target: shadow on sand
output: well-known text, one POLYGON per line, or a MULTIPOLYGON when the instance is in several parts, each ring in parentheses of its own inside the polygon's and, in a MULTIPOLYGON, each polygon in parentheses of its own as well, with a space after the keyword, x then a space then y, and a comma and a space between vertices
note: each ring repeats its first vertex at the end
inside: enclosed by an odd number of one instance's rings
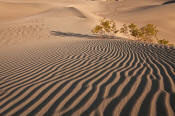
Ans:
POLYGON ((111 36, 104 35, 104 36, 93 35, 83 34, 78 33, 66 32, 55 31, 51 31, 51 34, 56 36, 69 37, 78 37, 83 38, 96 39, 100 39, 98 38, 103 39, 121 39, 121 37, 111 36))
POLYGON ((171 0, 171 1, 164 2, 162 5, 170 4, 175 3, 175 0, 171 0))

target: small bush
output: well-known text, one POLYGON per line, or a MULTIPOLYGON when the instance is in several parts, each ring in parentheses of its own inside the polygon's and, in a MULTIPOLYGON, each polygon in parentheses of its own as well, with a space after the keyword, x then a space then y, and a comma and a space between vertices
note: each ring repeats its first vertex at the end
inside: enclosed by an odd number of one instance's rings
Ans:
POLYGON ((117 33, 118 31, 116 28, 116 23, 112 20, 107 19, 103 18, 105 19, 100 20, 98 25, 97 25, 91 30, 93 34, 106 35, 113 35, 117 33))
POLYGON ((123 26, 123 27, 120 28, 119 32, 122 33, 126 34, 127 36, 129 29, 128 31, 128 27, 125 23, 123 26))
POLYGON ((157 41, 157 36, 158 30, 156 26, 152 24, 147 24, 147 25, 141 28, 140 27, 141 33, 141 37, 143 41, 153 42, 155 38, 157 41))
POLYGON ((135 39, 146 42, 156 42, 160 44, 164 44, 164 45, 169 43, 168 41, 164 39, 158 40, 157 35, 159 31, 157 27, 153 24, 148 24, 142 27, 138 28, 137 25, 132 23, 128 25, 124 24, 119 30, 117 30, 116 23, 112 20, 104 18, 105 19, 100 20, 98 24, 91 30, 93 34, 99 34, 101 36, 108 35, 106 36, 110 35, 114 35, 118 33, 119 32, 124 34, 128 36, 133 36, 135 39))
POLYGON ((147 25, 140 28, 136 27, 138 26, 136 25, 132 23, 133 24, 128 25, 128 27, 125 23, 121 29, 120 27, 120 33, 128 34, 134 37, 139 40, 147 42, 153 42, 155 38, 156 40, 157 38, 157 36, 158 30, 156 26, 152 24, 147 24, 147 25))
POLYGON ((138 27, 134 24, 133 23, 128 26, 130 30, 128 31, 130 31, 130 35, 131 35, 137 38, 141 38, 143 34, 142 33, 138 27))
POLYGON ((164 44, 165 45, 169 43, 169 41, 164 39, 160 40, 158 40, 159 45, 160 44, 164 44))

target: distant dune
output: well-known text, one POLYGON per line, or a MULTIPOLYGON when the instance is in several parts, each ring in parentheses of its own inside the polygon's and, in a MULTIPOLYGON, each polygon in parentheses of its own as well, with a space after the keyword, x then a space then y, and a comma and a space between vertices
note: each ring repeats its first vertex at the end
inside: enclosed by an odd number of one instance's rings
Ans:
POLYGON ((101 6, 105 6, 102 8, 105 8, 101 11, 100 15, 105 17, 109 17, 116 20, 120 22, 127 23, 133 23, 138 24, 141 26, 147 24, 156 24, 160 31, 159 38, 163 38, 168 40, 172 42, 173 43, 175 43, 175 35, 173 30, 175 30, 175 17, 174 13, 175 9, 175 4, 171 4, 161 5, 167 1, 161 0, 125 0, 115 3, 102 3, 101 6), (108 9, 108 12, 104 12, 105 9, 108 9))
POLYGON ((171 0, 171 1, 164 2, 163 5, 175 3, 175 0, 171 0))
POLYGON ((153 44, 130 40, 121 35, 108 37, 104 38, 97 35, 92 35, 91 30, 97 23, 98 20, 104 17, 113 19, 119 27, 125 23, 135 23, 141 26, 149 23, 157 25, 160 29, 160 33, 159 37, 167 39, 174 44, 175 36, 174 32, 175 28, 175 17, 174 13, 175 7, 173 3, 165 0, 127 0, 108 2, 101 0, 10 0, 0 0, 0 116, 58 116, 175 116, 175 48, 163 45, 153 44))

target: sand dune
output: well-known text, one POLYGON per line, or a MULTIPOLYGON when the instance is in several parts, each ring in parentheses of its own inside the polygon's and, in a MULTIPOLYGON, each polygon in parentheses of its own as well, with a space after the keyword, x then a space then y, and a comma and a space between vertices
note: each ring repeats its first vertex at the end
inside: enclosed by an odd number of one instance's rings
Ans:
POLYGON ((42 3, 24 3, 20 2, 22 3, 14 2, 8 2, 0 1, 1 10, 0 11, 0 19, 1 23, 10 20, 22 18, 26 16, 32 15, 38 13, 51 7, 52 7, 52 6, 42 3))
POLYGON ((54 18, 56 13, 57 15, 55 16, 61 16, 59 17, 66 16, 75 16, 81 18, 86 18, 86 16, 79 10, 74 7, 69 6, 71 7, 66 7, 59 9, 53 9, 45 12, 48 13, 47 16, 54 16, 54 18))
POLYGON ((46 46, 37 48, 38 45, 20 52, 18 56, 14 55, 5 55, 8 53, 1 53, 0 61, 3 68, 1 68, 0 101, 1 106, 0 115, 14 115, 18 114, 25 115, 60 115, 64 116, 75 115, 105 115, 103 116, 118 115, 125 116, 131 113, 133 116, 138 115, 148 116, 149 115, 156 115, 173 116, 175 111, 174 107, 175 93, 175 59, 175 49, 163 46, 139 43, 119 39, 117 40, 96 40, 92 39, 82 40, 77 40, 67 39, 58 44, 60 40, 55 40, 46 46), (152 107, 153 104, 156 107, 152 107))
POLYGON ((0 93, 0 116, 35 116, 84 116, 175 116, 175 48, 167 46, 155 44, 150 44, 131 40, 120 37, 100 37, 96 35, 92 35, 91 31, 92 27, 96 24, 98 19, 103 17, 112 18, 119 25, 126 23, 134 22, 140 24, 144 24, 151 23, 159 25, 161 30, 160 36, 165 37, 170 41, 174 42, 174 8, 174 4, 164 4, 166 0, 127 0, 111 2, 106 2, 102 0, 91 1, 87 0, 14 0, 0 0, 0 93))
POLYGON ((2 21, 0 24, 0 32, 1 36, 0 41, 0 47, 16 45, 16 44, 31 43, 35 42, 35 40, 45 40, 52 39, 51 34, 50 36, 51 31, 58 30, 59 30, 63 32, 74 32, 78 33, 89 34, 91 33, 91 29, 94 25, 99 17, 90 12, 89 13, 86 9, 82 9, 81 6, 74 3, 73 4, 61 2, 56 4, 51 2, 52 3, 42 3, 39 1, 37 2, 26 2, 22 3, 18 2, 2 2, 0 5, 3 6, 0 11, 9 11, 6 13, 2 13, 0 17, 1 17, 2 21), (81 25, 81 29, 80 27, 76 25, 81 25), (7 9, 10 8, 10 10, 7 9))
POLYGON ((175 21, 175 16, 173 11, 175 10, 175 4, 170 4, 162 5, 162 4, 167 1, 152 0, 148 1, 149 0, 127 0, 116 3, 103 3, 100 5, 104 7, 104 9, 108 9, 108 12, 102 12, 105 10, 102 10, 100 14, 101 16, 110 17, 120 22, 127 23, 134 23, 139 25, 142 26, 146 24, 154 24, 158 27, 160 31, 159 38, 164 38, 168 40, 173 43, 175 43, 175 35, 174 37, 175 24, 174 19, 175 21))

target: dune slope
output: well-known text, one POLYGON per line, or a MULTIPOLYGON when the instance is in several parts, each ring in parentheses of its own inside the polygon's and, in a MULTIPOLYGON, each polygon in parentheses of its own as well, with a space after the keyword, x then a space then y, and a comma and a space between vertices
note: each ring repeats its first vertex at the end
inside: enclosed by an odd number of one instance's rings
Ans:
POLYGON ((18 51, 19 53, 15 55, 4 53, 1 52, 0 59, 1 64, 0 103, 1 108, 0 115, 15 115, 19 114, 24 115, 54 115, 59 116, 82 115, 80 116, 89 115, 102 115, 106 116, 117 115, 125 116, 130 114, 133 116, 139 115, 146 116, 150 115, 153 116, 157 114, 159 116, 173 116, 175 111, 175 77, 175 51, 173 48, 169 48, 162 46, 139 43, 135 43, 131 41, 121 40, 96 40, 90 39, 84 40, 78 39, 76 40, 68 39, 63 41, 55 40, 47 45, 43 45, 37 48, 38 45, 24 50, 18 51))
POLYGON ((98 36, 92 35, 91 30, 93 26, 97 23, 96 21, 103 16, 114 19, 119 24, 134 22, 140 24, 154 23, 160 25, 162 37, 170 37, 169 40, 174 41, 174 16, 171 11, 174 9, 174 3, 162 5, 166 0, 124 0, 117 2, 104 2, 104 0, 97 0, 93 1, 87 0, 6 0, 0 0, 0 116, 57 116, 175 116, 175 48, 161 45, 144 43, 130 40, 119 37, 111 38, 102 38, 98 36), (167 16, 165 20, 159 20, 163 16, 167 16), (162 16, 155 15, 161 12, 162 16), (144 21, 139 19, 144 17, 144 21), (151 16, 146 19, 147 16, 151 16))

